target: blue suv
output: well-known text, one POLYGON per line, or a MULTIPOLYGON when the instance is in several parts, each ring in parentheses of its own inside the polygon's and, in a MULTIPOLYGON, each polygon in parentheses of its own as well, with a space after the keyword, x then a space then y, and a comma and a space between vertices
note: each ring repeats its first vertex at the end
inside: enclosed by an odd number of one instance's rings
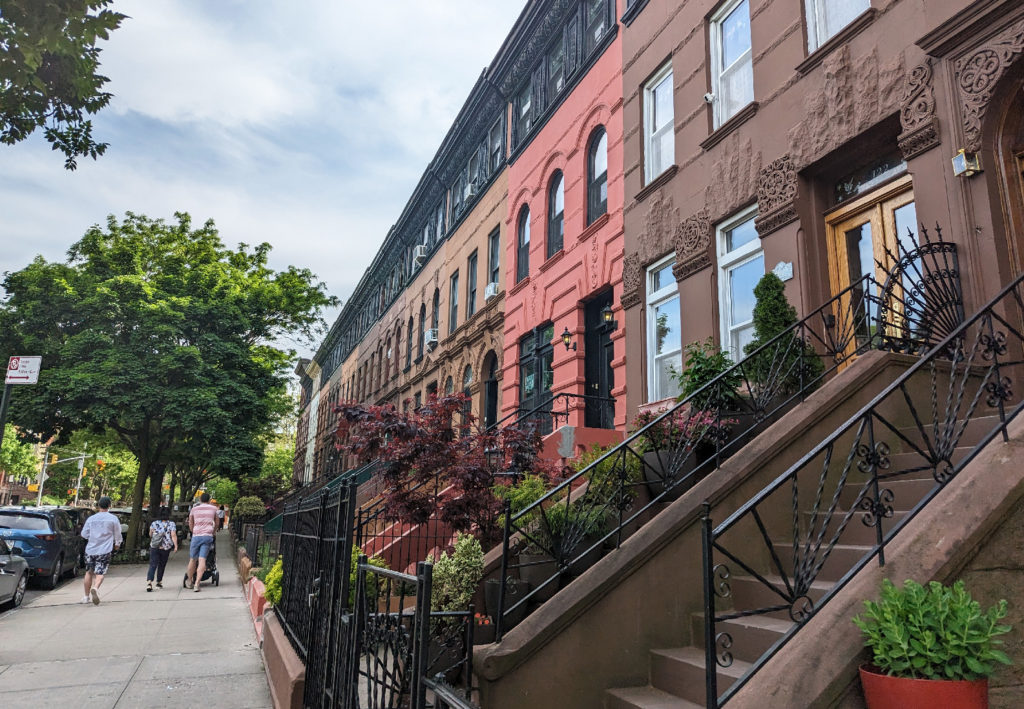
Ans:
POLYGON ((75 532, 73 523, 67 513, 58 509, 38 509, 30 507, 0 507, 0 536, 10 546, 19 546, 33 576, 39 577, 43 586, 49 589, 55 588, 64 575, 76 576, 82 540, 75 532))

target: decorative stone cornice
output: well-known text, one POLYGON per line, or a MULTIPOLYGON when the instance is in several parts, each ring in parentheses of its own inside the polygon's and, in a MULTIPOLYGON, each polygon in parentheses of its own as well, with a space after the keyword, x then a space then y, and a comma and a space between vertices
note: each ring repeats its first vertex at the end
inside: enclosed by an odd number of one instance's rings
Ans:
POLYGON ((797 196, 797 174, 791 158, 788 154, 775 160, 763 168, 759 174, 757 195, 759 215, 755 221, 755 226, 761 238, 798 219, 795 205, 797 196))
POLYGON ((676 262, 673 268, 673 275, 680 281, 693 274, 710 266, 711 225, 708 210, 705 208, 680 223, 676 229, 674 243, 676 254, 676 262))
POLYGON ((639 254, 635 253, 624 256, 622 270, 623 286, 623 291, 619 302, 625 310, 640 304, 642 297, 641 293, 642 279, 642 268, 639 254))
POLYGON ((993 89, 1019 54, 1024 50, 1024 20, 1019 20, 978 48, 957 60, 953 68, 961 100, 961 115, 965 140, 965 150, 978 151, 981 147, 982 124, 991 98, 993 89))
POLYGON ((936 105, 932 78, 933 74, 930 59, 911 70, 907 77, 905 91, 901 103, 900 116, 902 131, 898 139, 899 146, 905 159, 909 159, 930 149, 939 144, 938 120, 935 114, 936 105))

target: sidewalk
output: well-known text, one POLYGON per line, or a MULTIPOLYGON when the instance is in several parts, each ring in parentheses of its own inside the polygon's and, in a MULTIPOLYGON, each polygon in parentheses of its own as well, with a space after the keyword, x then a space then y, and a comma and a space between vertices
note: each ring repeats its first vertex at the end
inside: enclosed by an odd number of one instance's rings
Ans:
POLYGON ((112 566, 100 590, 101 605, 78 605, 83 593, 82 577, 67 582, 16 610, 0 614, 0 706, 10 709, 68 706, 96 709, 209 707, 218 709, 269 708, 272 703, 255 635, 232 556, 230 537, 226 531, 218 533, 220 587, 204 583, 199 594, 181 587, 187 560, 187 546, 171 557, 166 570, 163 589, 145 590, 146 565, 112 566))

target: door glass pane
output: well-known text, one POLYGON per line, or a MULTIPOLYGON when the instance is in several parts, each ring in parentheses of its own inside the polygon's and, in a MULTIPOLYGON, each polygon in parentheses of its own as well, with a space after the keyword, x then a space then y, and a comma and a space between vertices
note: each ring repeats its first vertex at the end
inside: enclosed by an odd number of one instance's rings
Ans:
POLYGON ((756 301, 753 291, 764 272, 763 254, 734 268, 729 271, 731 309, 729 323, 731 327, 751 321, 753 316, 753 309, 756 301))
POLYGON ((541 401, 547 398, 547 394, 550 393, 553 383, 553 348, 548 347, 545 351, 541 353, 541 362, 542 370, 541 375, 542 379, 541 386, 541 401))
POLYGON ((917 226, 916 207, 914 202, 910 202, 894 210, 893 214, 895 227, 897 233, 896 235, 903 247, 907 252, 917 247, 917 226))
POLYGON ((844 236, 846 241, 847 263, 849 282, 853 283, 868 275, 873 274, 875 270, 871 223, 866 222, 846 231, 844 236))

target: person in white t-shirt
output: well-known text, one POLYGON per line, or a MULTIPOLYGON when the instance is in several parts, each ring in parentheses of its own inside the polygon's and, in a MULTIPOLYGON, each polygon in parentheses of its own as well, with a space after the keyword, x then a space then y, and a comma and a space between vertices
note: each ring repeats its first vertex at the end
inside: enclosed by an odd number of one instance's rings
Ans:
POLYGON ((100 602, 98 592, 108 568, 114 551, 119 548, 123 541, 120 520, 108 511, 112 500, 105 495, 98 502, 100 512, 89 517, 85 523, 80 535, 88 541, 85 549, 86 563, 86 572, 84 580, 85 595, 79 603, 92 603, 97 606, 100 602))

